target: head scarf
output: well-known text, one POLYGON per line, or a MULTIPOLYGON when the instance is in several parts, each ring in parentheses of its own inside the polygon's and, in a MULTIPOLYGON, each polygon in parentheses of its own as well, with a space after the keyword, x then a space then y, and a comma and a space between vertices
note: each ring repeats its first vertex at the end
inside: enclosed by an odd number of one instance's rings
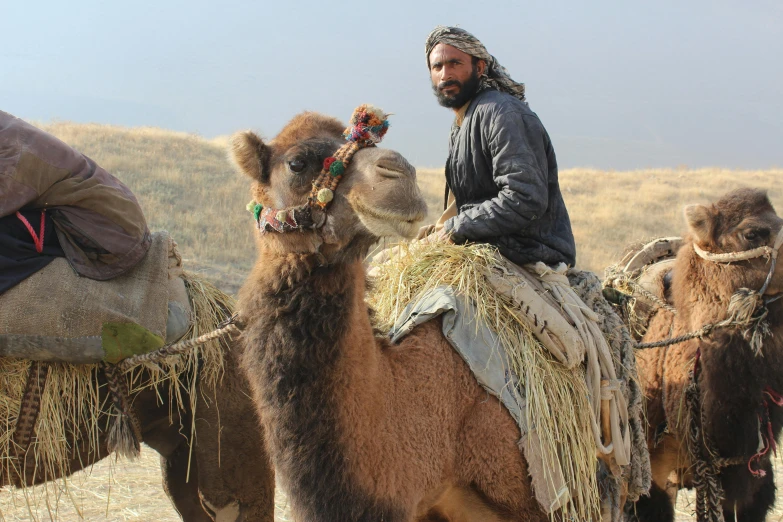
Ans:
POLYGON ((494 56, 490 55, 484 45, 474 36, 463 29, 457 27, 437 26, 429 35, 426 41, 425 48, 427 63, 429 68, 429 57, 432 50, 439 43, 450 45, 468 54, 486 62, 486 74, 482 77, 480 89, 492 88, 512 95, 525 102, 525 87, 523 83, 518 83, 511 79, 507 71, 497 60, 494 56))

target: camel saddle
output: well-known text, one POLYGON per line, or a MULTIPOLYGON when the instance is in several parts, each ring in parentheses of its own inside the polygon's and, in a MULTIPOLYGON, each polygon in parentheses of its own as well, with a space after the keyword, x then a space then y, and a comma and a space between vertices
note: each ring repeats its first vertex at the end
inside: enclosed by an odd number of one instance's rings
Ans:
POLYGON ((108 281, 98 281, 77 275, 64 258, 58 258, 42 269, 0 295, 0 356, 42 361, 84 364, 103 362, 114 364, 130 356, 153 351, 184 336, 190 327, 190 304, 183 279, 181 258, 174 242, 166 231, 153 234, 152 245, 144 258, 129 271, 108 281))
POLYGON ((672 272, 677 254, 683 242, 681 237, 666 237, 630 246, 617 264, 607 268, 604 283, 604 297, 615 307, 637 342, 642 338, 653 315, 661 308, 673 308, 670 291, 672 272))

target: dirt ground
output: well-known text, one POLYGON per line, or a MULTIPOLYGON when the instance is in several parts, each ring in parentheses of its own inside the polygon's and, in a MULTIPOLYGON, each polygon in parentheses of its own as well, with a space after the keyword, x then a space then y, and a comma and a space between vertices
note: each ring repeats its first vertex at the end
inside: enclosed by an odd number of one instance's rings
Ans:
MULTIPOLYGON (((28 495, 31 505, 29 509, 23 493, 9 488, 0 489, 0 520, 9 522, 34 521, 43 522, 55 520, 63 521, 130 522, 175 522, 181 520, 162 490, 158 455, 152 450, 143 446, 141 458, 133 462, 124 460, 114 463, 102 461, 86 472, 77 473, 65 483, 35 488, 28 495)), ((689 522, 695 520, 692 507, 694 498, 693 492, 683 491, 679 497, 677 507, 677 522, 689 522)), ((293 520, 288 510, 285 494, 278 488, 276 499, 276 522, 289 522, 293 520)), ((783 502, 779 504, 768 518, 768 522, 783 522, 783 502)), ((777 458, 776 470, 778 489, 783 488, 783 467, 777 458)))

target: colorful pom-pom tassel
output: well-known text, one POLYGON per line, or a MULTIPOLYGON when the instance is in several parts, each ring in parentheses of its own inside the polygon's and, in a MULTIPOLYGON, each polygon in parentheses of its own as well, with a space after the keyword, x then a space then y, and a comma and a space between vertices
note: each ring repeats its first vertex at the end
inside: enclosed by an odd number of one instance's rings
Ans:
POLYGON ((333 177, 337 177, 342 175, 345 170, 345 164, 341 161, 337 160, 337 161, 332 162, 329 168, 330 175, 333 177))
POLYGON ((253 214, 255 220, 258 221, 261 212, 264 206, 252 200, 246 205, 246 209, 253 214))
POLYGON ((318 202, 322 204, 327 204, 333 200, 334 194, 332 190, 327 188, 323 188, 318 191, 317 196, 318 202))
POLYGON ((380 142, 388 129, 389 125, 386 114, 381 109, 371 105, 360 105, 354 112, 350 120, 350 126, 345 130, 344 135, 345 139, 349 141, 353 141, 365 146, 380 142))

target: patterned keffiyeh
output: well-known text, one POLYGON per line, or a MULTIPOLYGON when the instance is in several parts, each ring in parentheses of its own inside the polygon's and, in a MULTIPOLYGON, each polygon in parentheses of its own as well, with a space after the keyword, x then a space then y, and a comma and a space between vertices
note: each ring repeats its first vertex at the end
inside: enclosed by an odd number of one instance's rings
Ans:
POLYGON ((444 26, 437 26, 429 35, 426 41, 425 48, 427 63, 429 68, 429 57, 432 50, 437 44, 442 43, 452 46, 472 56, 485 61, 487 65, 485 75, 481 80, 481 88, 492 88, 505 92, 525 101, 525 87, 523 83, 518 83, 511 79, 506 69, 490 54, 482 43, 473 35, 461 28, 444 26))

